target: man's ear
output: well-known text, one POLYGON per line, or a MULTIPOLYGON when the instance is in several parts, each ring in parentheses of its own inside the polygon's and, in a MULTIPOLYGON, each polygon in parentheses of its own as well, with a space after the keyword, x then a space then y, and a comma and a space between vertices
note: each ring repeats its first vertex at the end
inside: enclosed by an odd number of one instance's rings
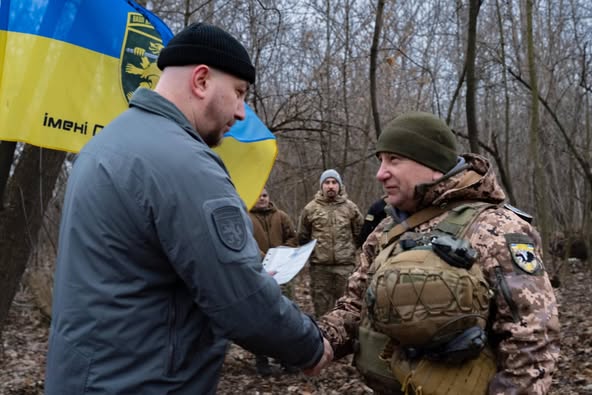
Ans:
POLYGON ((206 91, 210 82, 211 74, 210 68, 206 65, 198 65, 192 70, 191 79, 191 89, 194 94, 200 98, 204 98, 206 94, 206 91))

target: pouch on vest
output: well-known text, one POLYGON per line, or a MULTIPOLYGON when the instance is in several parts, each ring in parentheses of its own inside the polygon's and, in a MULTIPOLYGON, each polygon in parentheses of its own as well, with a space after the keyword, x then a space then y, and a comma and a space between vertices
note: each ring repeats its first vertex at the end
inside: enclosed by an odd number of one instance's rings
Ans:
POLYGON ((359 345, 355 348, 354 363, 358 369, 373 389, 378 390, 382 393, 390 393, 389 389, 400 389, 400 384, 393 376, 387 360, 379 358, 381 354, 390 340, 387 336, 364 326, 360 326, 358 336, 359 345), (359 347, 360 343, 363 347, 359 347))
POLYGON ((368 316, 377 330, 395 340, 397 345, 422 347, 428 345, 432 346, 446 343, 470 327, 477 326, 485 328, 488 314, 490 291, 479 266, 475 265, 468 270, 450 265, 437 255, 431 248, 417 247, 388 258, 375 273, 367 290, 368 316))
POLYGON ((456 395, 460 394, 483 395, 487 394, 489 382, 496 372, 496 365, 493 353, 487 346, 477 357, 462 364, 452 364, 445 362, 437 362, 425 359, 420 359, 416 361, 411 361, 403 357, 398 353, 394 353, 390 361, 390 367, 395 378, 402 384, 401 389, 403 394, 428 395, 456 395))

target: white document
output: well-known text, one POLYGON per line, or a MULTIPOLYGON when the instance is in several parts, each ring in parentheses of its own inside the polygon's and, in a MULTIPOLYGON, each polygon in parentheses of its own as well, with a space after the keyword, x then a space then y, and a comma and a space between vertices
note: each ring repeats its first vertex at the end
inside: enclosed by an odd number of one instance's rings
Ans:
POLYGON ((269 249, 263 260, 262 264, 265 270, 273 275, 278 284, 283 284, 288 282, 303 268, 311 254, 316 244, 316 240, 313 240, 304 245, 297 248, 282 246, 269 249))

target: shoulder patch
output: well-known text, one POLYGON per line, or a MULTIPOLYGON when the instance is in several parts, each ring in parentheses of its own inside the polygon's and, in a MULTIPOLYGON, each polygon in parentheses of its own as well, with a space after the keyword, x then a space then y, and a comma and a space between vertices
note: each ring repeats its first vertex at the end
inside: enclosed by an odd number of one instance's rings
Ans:
POLYGON ((504 207, 507 209, 513 212, 525 221, 530 224, 532 222, 533 218, 531 215, 505 202, 504 207))
POLYGON ((247 237, 246 227, 241 215, 240 208, 233 206, 225 206, 214 209, 212 213, 212 219, 221 242, 228 248, 234 251, 241 251, 244 247, 246 243, 247 237))
POLYGON ((533 275, 537 275, 543 273, 543 267, 540 260, 535 253, 535 245, 533 240, 529 237, 527 235, 515 233, 506 234, 505 237, 513 262, 522 272, 533 275))
POLYGON ((367 214, 365 218, 365 220, 370 222, 374 220, 374 215, 371 214, 367 214))

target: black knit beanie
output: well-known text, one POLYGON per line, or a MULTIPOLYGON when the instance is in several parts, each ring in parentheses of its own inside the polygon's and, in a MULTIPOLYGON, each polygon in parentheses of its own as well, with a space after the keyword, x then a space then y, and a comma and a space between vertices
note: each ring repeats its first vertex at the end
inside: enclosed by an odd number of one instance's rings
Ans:
POLYGON ((456 147, 456 139, 451 129, 439 118, 432 114, 423 112, 409 112, 399 116, 389 123, 378 138, 376 146, 376 153, 387 152, 397 154, 422 164, 432 169, 445 173, 452 169, 456 165, 458 155, 456 147))
POLYGON ((255 69, 244 46, 227 32, 215 26, 203 23, 195 23, 188 26, 172 38, 166 46, 161 51, 157 61, 157 66, 161 70, 168 66, 180 66, 196 64, 204 64, 228 73, 252 84, 255 80, 255 69))

